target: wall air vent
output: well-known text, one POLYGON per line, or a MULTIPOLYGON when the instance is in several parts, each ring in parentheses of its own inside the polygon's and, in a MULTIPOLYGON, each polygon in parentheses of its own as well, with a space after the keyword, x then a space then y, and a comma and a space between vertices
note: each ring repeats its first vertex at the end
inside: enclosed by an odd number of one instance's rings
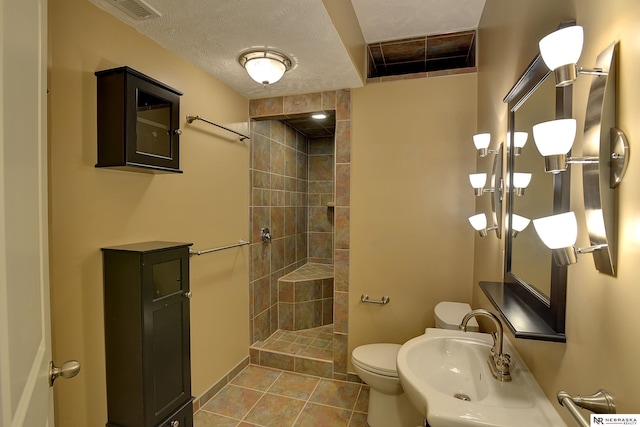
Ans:
POLYGON ((128 16, 136 20, 145 20, 153 18, 160 17, 161 13, 142 0, 110 0, 110 3, 128 16))

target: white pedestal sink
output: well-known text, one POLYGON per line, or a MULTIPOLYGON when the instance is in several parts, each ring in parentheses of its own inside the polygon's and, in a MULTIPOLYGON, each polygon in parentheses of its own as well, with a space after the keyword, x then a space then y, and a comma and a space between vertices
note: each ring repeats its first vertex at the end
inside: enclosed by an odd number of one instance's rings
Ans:
POLYGON ((504 352, 511 355, 511 382, 501 382, 493 378, 487 360, 493 341, 490 334, 429 328, 424 335, 411 339, 402 346, 397 356, 397 369, 403 389, 411 402, 426 418, 431 427, 495 426, 514 427, 547 427, 566 426, 531 374, 522 360, 505 337, 504 352))

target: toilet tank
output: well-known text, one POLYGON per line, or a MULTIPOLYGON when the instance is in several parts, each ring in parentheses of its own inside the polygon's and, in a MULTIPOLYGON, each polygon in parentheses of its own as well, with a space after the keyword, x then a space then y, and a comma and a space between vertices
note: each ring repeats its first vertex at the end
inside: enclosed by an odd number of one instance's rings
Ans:
MULTIPOLYGON (((434 309, 434 315, 436 326, 436 328, 457 330, 464 316, 472 310, 469 304, 457 302, 444 301, 437 304, 434 309)), ((467 331, 475 332, 479 331, 479 326, 476 319, 472 317, 467 324, 467 331)))

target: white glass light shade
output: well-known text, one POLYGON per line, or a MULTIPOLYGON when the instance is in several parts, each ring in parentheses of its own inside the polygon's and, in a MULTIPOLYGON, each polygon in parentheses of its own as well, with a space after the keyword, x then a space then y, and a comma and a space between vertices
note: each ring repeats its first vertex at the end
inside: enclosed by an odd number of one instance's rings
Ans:
POLYGON ((486 229, 487 225, 487 220, 486 216, 483 212, 482 214, 477 214, 470 217, 468 219, 471 225, 476 231, 480 231, 486 229))
POLYGON ((512 214, 512 228, 517 231, 520 232, 524 230, 529 224, 532 221, 529 219, 516 214, 512 214))
POLYGON ((534 226, 538 234, 541 239, 549 249, 558 249, 572 247, 575 243, 577 239, 577 220, 574 212, 567 212, 560 214, 541 218, 533 220, 534 226))
POLYGON ((489 147, 491 137, 490 133, 480 133, 482 134, 477 134, 473 136, 474 146, 475 144, 476 149, 480 150, 481 149, 485 149, 489 147))
POLYGON ((291 68, 291 61, 285 55, 272 51, 253 51, 242 54, 238 59, 240 64, 244 67, 251 78, 257 82, 265 85, 272 84, 280 80, 285 72, 291 68))
POLYGON ((560 119, 541 123, 533 126, 533 132, 534 140, 539 152, 543 156, 549 156, 569 153, 571 149, 576 135, 576 119, 560 119))
POLYGON ((472 187, 475 188, 482 188, 485 186, 487 179, 487 174, 485 173, 478 173, 474 174, 469 174, 469 179, 472 187))
POLYGON ((267 58, 258 58, 247 61, 245 65, 246 70, 252 79, 259 83, 266 84, 271 84, 280 80, 286 70, 284 64, 275 60, 267 58))
POLYGON ((546 36, 540 40, 539 45, 541 55, 545 63, 551 71, 559 67, 568 64, 576 64, 580 57, 583 45, 584 34, 582 26, 571 26, 556 31, 546 36))
POLYGON ((528 133, 526 132, 514 132, 514 147, 516 148, 520 148, 524 147, 528 139, 528 133))
POLYGON ((513 176, 513 186, 516 188, 526 188, 530 183, 532 178, 532 174, 530 173, 514 173, 513 176))

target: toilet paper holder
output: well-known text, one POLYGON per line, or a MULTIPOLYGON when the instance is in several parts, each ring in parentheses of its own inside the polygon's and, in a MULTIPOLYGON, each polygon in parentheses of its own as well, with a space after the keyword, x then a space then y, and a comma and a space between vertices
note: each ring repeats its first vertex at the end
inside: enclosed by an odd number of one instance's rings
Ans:
POLYGON ((387 304, 391 301, 390 300, 389 296, 384 296, 379 300, 371 300, 367 294, 362 294, 360 301, 364 303, 380 304, 382 305, 387 304))

